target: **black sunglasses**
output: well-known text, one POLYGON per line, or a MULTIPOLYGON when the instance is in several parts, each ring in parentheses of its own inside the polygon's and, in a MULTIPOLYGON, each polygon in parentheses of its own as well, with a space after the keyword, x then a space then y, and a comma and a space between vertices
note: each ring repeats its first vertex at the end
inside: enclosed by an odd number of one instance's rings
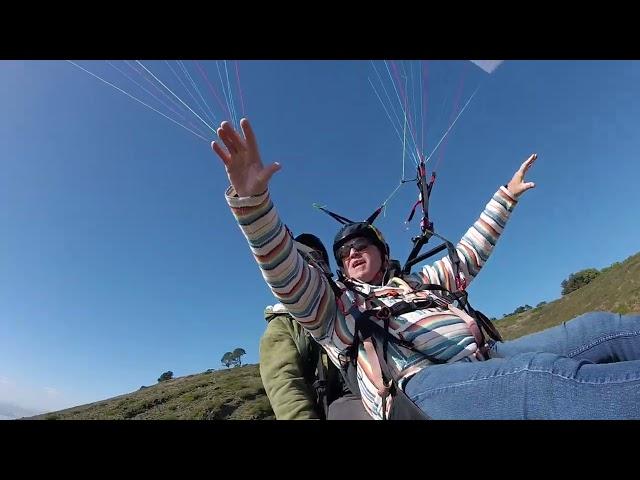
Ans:
POLYGON ((337 252, 338 257, 342 260, 348 257, 352 249, 356 250, 357 252, 361 252, 369 246, 372 245, 371 241, 363 237, 359 237, 347 242, 340 247, 337 252))

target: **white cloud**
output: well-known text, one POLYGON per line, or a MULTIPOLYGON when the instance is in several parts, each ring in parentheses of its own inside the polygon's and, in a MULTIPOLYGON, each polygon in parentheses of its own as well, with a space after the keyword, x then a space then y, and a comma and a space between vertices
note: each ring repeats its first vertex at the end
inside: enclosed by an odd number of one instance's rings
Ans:
POLYGON ((61 394, 57 389, 50 387, 45 387, 44 390, 47 396, 51 398, 55 398, 60 396, 61 394))
POLYGON ((36 415, 44 412, 41 410, 26 409, 17 405, 11 403, 5 402, 0 402, 0 420, 4 420, 17 419, 22 417, 26 417, 36 415))
POLYGON ((82 402, 73 400, 69 398, 60 390, 50 386, 42 387, 36 387, 28 385, 23 382, 17 382, 7 377, 0 377, 0 408, 0 416, 14 416, 24 410, 26 412, 22 416, 64 409, 81 404, 82 402))

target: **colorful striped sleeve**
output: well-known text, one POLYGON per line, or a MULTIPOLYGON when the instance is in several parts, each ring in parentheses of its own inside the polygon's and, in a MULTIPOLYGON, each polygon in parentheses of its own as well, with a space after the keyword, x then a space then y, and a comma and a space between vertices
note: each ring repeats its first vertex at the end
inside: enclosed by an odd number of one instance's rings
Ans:
MULTIPOLYGON (((468 230, 456 246, 457 251, 460 261, 460 268, 468 284, 475 278, 490 256, 503 230, 510 215, 517 203, 517 199, 510 193, 506 187, 501 186, 486 206, 478 219, 468 230)), ((431 265, 424 266, 422 270, 422 281, 441 285, 452 291, 456 290, 453 266, 447 255, 431 265)))
POLYGON ((238 197, 233 187, 229 187, 225 195, 228 204, 241 229, 247 240, 264 278, 274 295, 287 309, 292 316, 317 340, 321 340, 330 333, 336 312, 335 296, 325 276, 316 268, 309 266, 294 246, 293 240, 279 217, 267 191, 259 195, 248 197, 238 197))

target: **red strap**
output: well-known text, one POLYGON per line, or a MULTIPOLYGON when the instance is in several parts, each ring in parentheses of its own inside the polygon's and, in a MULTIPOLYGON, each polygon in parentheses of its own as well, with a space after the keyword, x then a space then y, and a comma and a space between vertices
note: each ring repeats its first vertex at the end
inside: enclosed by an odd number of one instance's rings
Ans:
POLYGON ((467 285, 466 279, 461 275, 463 274, 459 274, 459 276, 455 278, 455 280, 456 286, 458 290, 465 290, 465 289, 467 285))
POLYGON ((411 210, 410 214, 406 221, 406 222, 410 222, 414 215, 417 207, 421 202, 421 199, 420 199, 416 201, 411 210))

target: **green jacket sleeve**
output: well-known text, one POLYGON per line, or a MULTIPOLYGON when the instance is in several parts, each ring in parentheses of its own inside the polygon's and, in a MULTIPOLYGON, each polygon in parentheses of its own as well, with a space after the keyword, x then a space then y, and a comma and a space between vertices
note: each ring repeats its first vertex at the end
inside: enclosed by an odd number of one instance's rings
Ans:
POLYGON ((306 383, 304 376, 303 360, 296 344, 295 335, 302 333, 296 331, 294 321, 286 315, 278 315, 270 321, 260 343, 260 373, 265 390, 277 419, 286 420, 319 419, 315 406, 315 395, 310 385, 306 383))

